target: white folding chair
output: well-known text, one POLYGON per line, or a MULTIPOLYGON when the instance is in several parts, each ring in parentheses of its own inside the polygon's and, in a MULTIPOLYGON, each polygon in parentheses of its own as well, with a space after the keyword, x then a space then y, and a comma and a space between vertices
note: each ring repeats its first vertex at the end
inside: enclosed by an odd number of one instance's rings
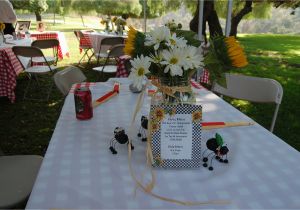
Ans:
POLYGON ((86 80, 86 78, 79 68, 73 66, 69 66, 63 70, 58 72, 54 75, 54 80, 57 87, 60 90, 63 95, 67 95, 69 92, 73 84, 78 83, 80 83, 86 80))
MULTIPOLYGON (((45 56, 47 62, 52 64, 57 65, 58 57, 58 53, 59 41, 56 39, 46 39, 44 40, 36 40, 32 42, 31 46, 37 47, 41 49, 49 49, 51 48, 53 52, 53 55, 51 56, 45 56)), ((33 59, 32 57, 32 62, 35 63, 42 63, 44 62, 44 58, 42 57, 34 57, 33 59)))
MULTIPOLYGON (((39 85, 38 79, 38 75, 50 74, 52 75, 55 71, 57 67, 54 66, 49 63, 45 57, 43 53, 40 48, 29 46, 14 46, 12 49, 17 58, 20 59, 18 56, 21 56, 33 59, 37 57, 38 57, 43 59, 41 60, 45 65, 32 66, 28 67, 23 66, 22 62, 20 61, 24 69, 24 71, 28 74, 29 80, 29 81, 24 93, 24 98, 25 100, 28 91, 31 84, 32 76, 36 81, 37 85, 39 85)), ((49 99, 53 84, 53 81, 50 86, 48 91, 46 100, 48 100, 49 99)), ((40 88, 38 88, 37 91, 40 91, 40 88)))
POLYGON ((31 155, 17 155, 13 156, 0 156, 0 209, 20 208, 24 206, 31 192, 41 164, 43 159, 41 156, 31 155))
POLYGON ((100 43, 99 51, 95 53, 95 56, 97 60, 97 67, 99 64, 100 58, 106 58, 108 55, 111 48, 116 45, 124 44, 124 38, 122 37, 106 37, 102 39, 100 43))
POLYGON ((120 45, 115 45, 111 48, 110 49, 105 61, 105 62, 103 66, 95 67, 92 69, 101 73, 101 76, 104 73, 115 74, 117 71, 117 65, 108 65, 109 61, 110 58, 114 58, 116 59, 123 55, 124 55, 124 44, 118 44, 120 45))
POLYGON ((275 103, 276 105, 270 129, 271 132, 273 132, 278 112, 282 99, 283 95, 283 91, 282 87, 279 82, 275 80, 267 78, 263 78, 247 76, 227 73, 226 76, 226 80, 227 88, 225 88, 216 83, 215 82, 211 90, 222 95, 228 96, 234 98, 253 102, 266 103, 275 103))

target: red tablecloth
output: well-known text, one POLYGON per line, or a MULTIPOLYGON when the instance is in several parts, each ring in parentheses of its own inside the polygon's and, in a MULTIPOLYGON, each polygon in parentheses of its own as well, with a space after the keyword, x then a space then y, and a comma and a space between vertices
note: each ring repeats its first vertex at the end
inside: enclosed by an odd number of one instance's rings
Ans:
POLYGON ((32 38, 35 38, 39 40, 50 39, 58 39, 59 43, 60 43, 58 49, 58 58, 61 59, 65 56, 69 57, 69 53, 67 45, 64 34, 61 32, 51 31, 47 32, 47 31, 45 32, 32 32, 31 35, 32 38))
POLYGON ((116 77, 127 77, 129 76, 128 72, 125 67, 125 62, 131 58, 130 56, 125 55, 118 58, 120 59, 117 59, 117 70, 116 77))
POLYGON ((80 53, 82 52, 82 49, 92 48, 92 45, 90 41, 89 35, 87 33, 83 33, 84 37, 81 37, 79 41, 79 45, 80 53))
POLYGON ((22 66, 10 47, 6 47, 8 48, 0 48, 0 96, 7 96, 10 101, 13 102, 15 101, 15 92, 14 92, 16 85, 16 78, 18 74, 22 72, 23 68, 22 66))

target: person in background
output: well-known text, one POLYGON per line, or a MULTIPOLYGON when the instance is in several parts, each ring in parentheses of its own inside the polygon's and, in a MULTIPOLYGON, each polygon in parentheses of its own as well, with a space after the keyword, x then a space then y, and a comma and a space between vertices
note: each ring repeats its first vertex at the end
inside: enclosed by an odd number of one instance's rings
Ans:
POLYGON ((12 5, 9 1, 10 0, 0 0, 0 22, 3 22, 5 25, 4 34, 10 34, 12 35, 15 31, 15 29, 13 25, 16 22, 17 18, 12 5))

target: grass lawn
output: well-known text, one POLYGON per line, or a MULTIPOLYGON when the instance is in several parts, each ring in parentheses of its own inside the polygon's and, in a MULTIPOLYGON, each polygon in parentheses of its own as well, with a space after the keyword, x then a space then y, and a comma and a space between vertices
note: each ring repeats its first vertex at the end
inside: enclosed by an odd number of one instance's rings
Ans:
MULTIPOLYGON (((240 40, 244 46, 249 60, 250 65, 246 68, 237 72, 249 75, 272 78, 277 80, 282 84, 284 91, 283 101, 279 111, 274 133, 296 149, 300 151, 300 122, 299 118, 300 96, 300 36, 276 35, 241 35, 240 40)), ((6 98, 0 98, 0 147, 5 154, 38 154, 43 155, 51 138, 65 98, 55 88, 52 92, 51 99, 47 102, 42 102, 23 100, 24 88, 28 81, 26 75, 22 74, 17 79, 16 97, 17 99, 14 104, 9 103, 6 98)), ((226 99, 240 110, 268 129, 270 125, 275 106, 267 104, 251 104, 244 101, 226 99)), ((71 57, 62 59, 58 64, 62 68, 68 65, 77 63, 81 55, 79 54, 78 43, 73 33, 73 30, 82 28, 79 23, 76 25, 69 25, 57 24, 54 26, 49 26, 48 30, 59 30, 64 32, 67 40, 71 57)), ((87 76, 89 81, 96 81, 96 73, 90 70, 93 65, 83 69, 84 74, 87 76)), ((49 78, 43 81, 49 84, 49 78)), ((42 90, 36 94, 43 95, 42 90)))

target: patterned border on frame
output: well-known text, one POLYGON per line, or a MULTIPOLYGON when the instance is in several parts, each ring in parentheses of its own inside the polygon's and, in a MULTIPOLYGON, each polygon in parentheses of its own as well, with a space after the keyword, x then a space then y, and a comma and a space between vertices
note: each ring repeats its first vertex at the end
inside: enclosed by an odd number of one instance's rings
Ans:
POLYGON ((151 144, 153 160, 152 166, 156 167, 169 168, 196 168, 202 166, 201 153, 201 129, 202 113, 202 109, 201 105, 195 105, 189 104, 177 105, 161 104, 159 105, 151 105, 150 114, 149 120, 150 119, 151 144), (192 124, 192 152, 191 159, 161 159, 161 122, 166 115, 174 115, 176 114, 191 114, 192 124))

